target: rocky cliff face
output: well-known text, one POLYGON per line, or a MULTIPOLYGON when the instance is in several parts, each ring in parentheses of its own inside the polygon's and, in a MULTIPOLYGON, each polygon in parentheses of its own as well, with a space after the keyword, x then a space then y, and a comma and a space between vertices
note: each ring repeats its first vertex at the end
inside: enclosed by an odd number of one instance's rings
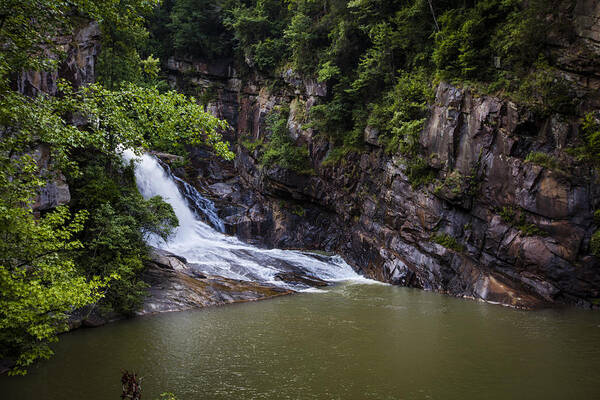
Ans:
MULTIPOLYGON (((222 164, 200 149, 194 153, 194 168, 186 170, 188 178, 216 200, 230 232, 255 243, 288 248, 306 247, 338 252, 365 275, 386 282, 521 307, 536 307, 559 302, 591 306, 600 296, 600 261, 589 254, 589 239, 595 228, 592 211, 600 206, 600 192, 594 172, 577 164, 564 151, 578 136, 578 119, 557 115, 541 118, 509 101, 473 93, 442 82, 420 138, 425 160, 435 173, 436 180, 420 187, 411 187, 402 157, 386 154, 379 144, 376 129, 365 129, 365 151, 348 155, 342 162, 332 165, 322 163, 332 147, 311 129, 304 128, 309 109, 327 95, 327 87, 288 71, 279 76, 277 89, 256 75, 241 79, 227 62, 207 63, 171 59, 168 64, 172 86, 194 93, 213 93, 208 108, 219 117, 226 118, 232 126, 230 137, 238 154, 234 164, 222 164), (260 153, 242 146, 242 140, 269 140, 264 120, 276 105, 290 105, 289 132, 297 145, 308 147, 314 175, 303 175, 279 167, 267 168, 260 165, 260 153), (549 168, 524 160, 532 152, 545 152, 559 161, 555 167, 549 168)), ((597 6, 595 2, 579 2, 572 15, 583 20, 577 40, 564 47, 564 74, 581 83, 582 91, 596 88, 598 50, 598 20, 588 18, 586 12, 597 6), (577 53, 576 48, 597 49, 591 53, 577 53)), ((593 95, 586 107, 595 107, 593 95)))
MULTIPOLYGON (((59 79, 66 79, 76 87, 95 82, 95 62, 101 47, 99 24, 95 22, 90 22, 79 25, 71 35, 60 36, 55 39, 56 46, 64 53, 64 59, 56 70, 51 72, 39 71, 26 71, 19 76, 16 82, 18 91, 27 95, 35 95, 41 93, 55 95, 57 91, 57 84, 59 79)), ((57 56, 50 54, 51 58, 57 56)))
MULTIPOLYGON (((40 71, 25 71, 16 79, 16 85, 19 92, 26 95, 33 96, 43 93, 53 96, 57 94, 57 84, 60 79, 65 79, 76 87, 95 82, 95 62, 100 49, 100 30, 96 21, 80 25, 71 35, 60 36, 56 40, 57 47, 63 51, 65 56, 58 69, 52 72, 40 71)), ((60 205, 67 204, 71 199, 68 185, 64 176, 59 172, 53 171, 53 178, 41 191, 33 206, 35 212, 48 210, 60 205)), ((42 174, 46 174, 52 170, 50 149, 45 145, 40 145, 32 151, 34 158, 37 162, 42 174)))
POLYGON ((566 2, 568 9, 562 11, 572 23, 573 29, 570 40, 566 37, 551 37, 547 40, 554 45, 555 58, 567 79, 577 82, 584 87, 596 90, 600 89, 600 72, 598 65, 600 58, 600 2, 596 0, 579 0, 572 2, 566 2))

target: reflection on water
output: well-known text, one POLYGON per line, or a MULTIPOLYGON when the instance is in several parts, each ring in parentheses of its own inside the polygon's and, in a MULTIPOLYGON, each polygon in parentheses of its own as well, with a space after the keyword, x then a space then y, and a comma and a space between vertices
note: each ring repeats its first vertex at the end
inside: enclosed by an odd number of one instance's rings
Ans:
POLYGON ((155 399, 162 391, 172 391, 181 399, 552 399, 600 399, 600 314, 581 310, 553 310, 526 312, 414 290, 383 285, 341 284, 321 293, 306 293, 261 302, 146 317, 64 335, 55 347, 57 356, 41 364, 25 377, 0 377, 0 390, 3 399, 118 399, 120 370, 125 368, 137 371, 143 378, 144 399, 155 399))

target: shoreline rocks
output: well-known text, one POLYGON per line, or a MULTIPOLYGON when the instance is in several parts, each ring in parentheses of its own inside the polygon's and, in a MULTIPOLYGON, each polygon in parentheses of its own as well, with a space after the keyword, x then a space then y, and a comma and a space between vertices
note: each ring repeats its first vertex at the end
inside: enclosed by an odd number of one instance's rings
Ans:
MULTIPOLYGON (((134 315, 136 317, 166 312, 173 312, 236 303, 261 300, 295 293, 295 291, 253 282, 230 279, 218 276, 207 276, 198 272, 193 268, 193 264, 188 264, 185 258, 163 250, 152 248, 147 266, 142 276, 143 281, 149 285, 148 294, 141 307, 134 315)), ((126 316, 116 313, 101 313, 94 305, 75 311, 70 317, 68 323, 70 331, 79 328, 93 328, 127 318, 126 316)))

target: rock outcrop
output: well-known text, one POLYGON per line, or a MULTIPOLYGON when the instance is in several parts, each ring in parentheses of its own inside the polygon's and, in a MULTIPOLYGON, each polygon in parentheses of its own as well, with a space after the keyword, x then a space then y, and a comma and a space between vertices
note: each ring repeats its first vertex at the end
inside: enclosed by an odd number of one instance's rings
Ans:
POLYGON ((70 202, 71 198, 69 187, 64 175, 52 167, 51 160, 50 149, 47 145, 43 144, 37 147, 33 153, 34 160, 36 161, 42 176, 46 176, 50 174, 47 184, 41 188, 38 196, 32 206, 35 212, 45 211, 70 202))
POLYGON ((174 254, 154 248, 151 255, 152 257, 142 279, 150 285, 149 291, 142 307, 136 314, 141 315, 163 312, 179 311, 196 308, 265 299, 293 293, 293 291, 252 282, 235 280, 216 276, 206 276, 196 271, 193 264, 188 264, 185 259, 174 254))
MULTIPOLYGON (((71 34, 58 37, 54 40, 55 44, 65 55, 57 70, 51 72, 43 71, 28 71, 21 73, 16 82, 18 91, 27 95, 35 95, 42 93, 54 96, 57 92, 57 84, 60 79, 65 79, 76 87, 95 82, 96 77, 95 68, 96 59, 101 47, 100 30, 98 22, 82 22, 71 34)), ((57 56, 50 54, 51 58, 57 56)))
MULTIPOLYGON (((64 58, 57 69, 53 71, 25 71, 19 75, 16 81, 17 88, 20 93, 31 96, 35 96, 43 93, 52 96, 57 95, 57 85, 60 78, 68 81, 75 87, 93 83, 95 79, 95 62, 101 46, 99 26, 97 22, 82 22, 71 35, 60 36, 55 39, 56 46, 64 52, 64 58)), ((49 146, 42 144, 32 151, 33 155, 39 166, 41 174, 51 173, 49 183, 41 189, 40 194, 33 205, 34 212, 39 212, 51 209, 57 206, 68 204, 70 197, 69 187, 64 176, 52 166, 52 161, 49 146)), ((50 58, 57 56, 50 54, 50 58)))
MULTIPOLYGON (((270 285, 231 279, 218 276, 207 276, 201 273, 184 258, 163 250, 153 248, 150 254, 150 259, 146 264, 146 268, 141 279, 149 285, 148 294, 145 298, 142 306, 134 315, 139 316, 158 313, 180 311, 211 306, 260 300, 294 293, 294 291, 270 285)), ((114 312, 103 312, 94 306, 90 306, 77 310, 71 314, 68 322, 70 330, 82 327, 96 327, 125 318, 125 316, 114 312)), ((322 282, 316 281, 311 282, 311 286, 321 286, 322 282)), ((308 279, 302 277, 296 279, 308 279)))
POLYGON ((600 72, 598 65, 600 58, 600 2, 596 0, 578 0, 574 2, 564 2, 566 8, 559 13, 565 20, 570 21, 574 31, 567 34, 563 33, 563 37, 549 37, 548 41, 554 46, 554 57, 567 79, 577 82, 584 87, 595 90, 600 89, 600 72), (574 40, 566 40, 570 35, 574 40))

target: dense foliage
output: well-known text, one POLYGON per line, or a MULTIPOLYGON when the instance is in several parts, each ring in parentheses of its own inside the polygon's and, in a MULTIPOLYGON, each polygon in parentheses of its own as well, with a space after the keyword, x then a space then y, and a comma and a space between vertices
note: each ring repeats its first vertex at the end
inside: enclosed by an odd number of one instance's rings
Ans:
POLYGON ((72 216, 65 207, 61 207, 39 219, 35 219, 31 208, 26 206, 45 182, 38 176, 36 161, 30 156, 10 157, 11 148, 6 148, 3 141, 0 150, 0 358, 13 357, 17 359, 18 371, 22 371, 36 359, 49 357, 51 352, 46 342, 54 339, 57 331, 64 329, 65 311, 97 301, 100 297, 99 287, 103 282, 97 277, 88 280, 78 273, 71 253, 82 248, 82 243, 75 237, 83 228, 87 215, 84 210, 72 216))
POLYGON ((90 279, 95 277, 114 276, 118 277, 107 286, 100 304, 102 308, 130 315, 140 307, 147 286, 139 277, 144 268, 143 262, 147 256, 147 247, 144 240, 146 234, 153 233, 166 239, 178 222, 170 206, 158 197, 145 200, 137 190, 133 176, 132 165, 123 165, 118 159, 112 160, 114 166, 109 172, 103 164, 109 159, 106 157, 81 157, 78 162, 86 166, 78 178, 72 180, 71 189, 74 193, 74 198, 70 205, 73 210, 93 210, 88 221, 78 236, 84 245, 80 250, 74 253, 76 264, 82 275, 90 279))
POLYGON ((270 132, 269 141, 265 144, 261 159, 262 164, 266 166, 279 165, 285 168, 301 173, 310 173, 309 155, 306 147, 297 146, 290 137, 288 132, 287 125, 289 110, 283 110, 279 109, 267 116, 267 124, 270 132))
POLYGON ((195 100, 174 92, 162 92, 156 86, 158 60, 152 57, 142 60, 137 51, 147 34, 143 25, 144 17, 159 2, 136 0, 69 1, 49 0, 8 0, 0 3, 0 176, 0 357, 13 359, 17 363, 12 373, 24 373, 31 363, 52 353, 48 345, 65 328, 68 313, 85 305, 100 304, 101 308, 126 313, 134 312, 143 298, 145 285, 139 279, 148 250, 143 239, 149 232, 166 238, 178 222, 170 206, 159 198, 143 199, 136 189, 131 165, 124 164, 118 152, 122 148, 132 148, 139 152, 151 148, 181 152, 185 143, 210 145, 225 159, 233 156, 218 132, 225 124, 205 113, 195 100), (56 35, 68 33, 91 18, 100 22, 104 41, 98 70, 101 83, 77 88, 66 82, 59 82, 57 97, 40 93, 30 98, 14 90, 15 77, 24 70, 53 71, 65 57, 55 43, 56 35), (34 213, 36 199, 40 190, 64 174, 69 182, 72 198, 70 205, 34 213))
POLYGON ((362 148, 365 125, 375 122, 384 134, 379 138, 388 151, 406 153, 406 139, 420 130, 423 112, 412 115, 404 109, 398 96, 423 99, 423 85, 431 87, 440 79, 506 95, 530 106, 541 114, 573 111, 575 97, 570 87, 557 77, 547 36, 559 34, 568 38, 570 26, 561 13, 562 0, 482 0, 392 0, 223 0, 211 3, 204 0, 170 0, 156 12, 150 27, 153 46, 146 50, 167 55, 187 56, 236 57, 240 68, 252 68, 274 79, 287 69, 325 81, 331 89, 325 103, 311 108, 311 124, 339 148, 330 155, 338 158, 346 152, 362 148), (405 88, 397 94, 399 85, 405 88), (166 32, 164 21, 168 21, 166 32))
MULTIPOLYGON (((580 147, 573 149, 578 158, 582 159, 591 163, 597 168, 600 168, 600 115, 597 113, 587 113, 582 122, 581 130, 583 134, 583 143, 580 147)), ((600 258, 600 229, 597 229, 592 236, 590 244, 591 253, 600 258)), ((596 210, 594 215, 595 223, 600 227, 600 210, 596 210)))

